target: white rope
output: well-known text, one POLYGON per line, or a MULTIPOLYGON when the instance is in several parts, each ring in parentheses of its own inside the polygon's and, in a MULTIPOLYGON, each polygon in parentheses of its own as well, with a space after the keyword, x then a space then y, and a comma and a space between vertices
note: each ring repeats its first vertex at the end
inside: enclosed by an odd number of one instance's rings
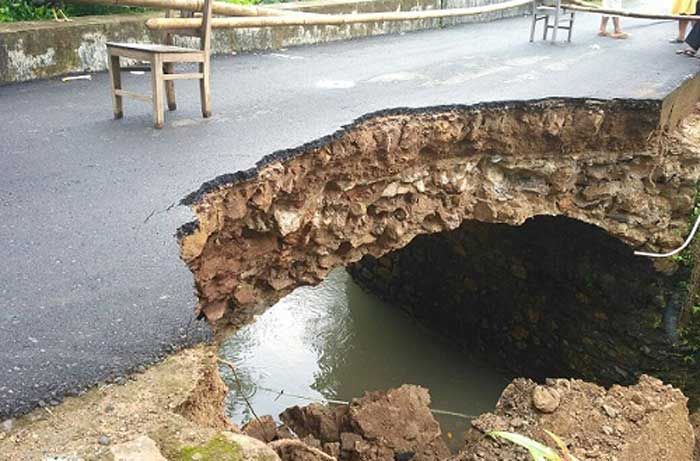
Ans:
MULTIPOLYGON (((279 396, 286 396, 303 400, 313 402, 318 402, 321 400, 296 394, 288 393, 283 391, 279 391, 262 386, 256 386, 257 389, 276 394, 279 396)), ((429 409, 432 413, 436 414, 452 416, 470 420, 476 418, 476 416, 445 410, 434 409, 429 409)), ((349 405, 351 402, 340 400, 323 398, 321 401, 332 404, 339 405, 349 405)))
POLYGON ((664 258, 673 256, 682 251, 690 244, 694 237, 700 225, 700 216, 698 216, 692 229, 689 235, 683 244, 683 245, 676 249, 667 253, 659 254, 661 253, 652 253, 639 251, 635 251, 634 254, 638 256, 644 256, 654 258, 664 258))

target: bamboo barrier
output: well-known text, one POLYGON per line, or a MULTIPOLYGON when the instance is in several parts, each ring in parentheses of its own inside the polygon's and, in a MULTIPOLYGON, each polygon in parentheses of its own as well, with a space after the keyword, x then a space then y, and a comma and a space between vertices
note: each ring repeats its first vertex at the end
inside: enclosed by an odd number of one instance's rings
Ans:
POLYGON ((700 16, 690 15, 666 15, 660 14, 640 13, 631 11, 607 9, 585 6, 583 4, 563 3, 561 8, 564 9, 579 12, 601 14, 609 16, 617 16, 641 19, 658 20, 679 20, 700 21, 700 16))
MULTIPOLYGON (((125 6, 140 7, 156 9, 167 9, 191 11, 203 11, 204 0, 66 0, 70 3, 74 3, 95 4, 113 6, 125 6)), ((261 7, 241 5, 215 1, 212 7, 213 14, 228 16, 269 17, 296 16, 318 16, 318 14, 261 7)))
MULTIPOLYGON (((498 11, 531 4, 533 0, 510 0, 503 3, 477 7, 399 12, 362 13, 335 15, 326 14, 310 16, 257 17, 237 18, 212 18, 212 27, 216 29, 231 28, 242 28, 313 25, 338 25, 392 21, 400 21, 432 19, 467 16, 498 11)), ((195 18, 151 18, 146 23, 148 28, 154 30, 179 30, 196 29, 201 26, 201 19, 195 18)))

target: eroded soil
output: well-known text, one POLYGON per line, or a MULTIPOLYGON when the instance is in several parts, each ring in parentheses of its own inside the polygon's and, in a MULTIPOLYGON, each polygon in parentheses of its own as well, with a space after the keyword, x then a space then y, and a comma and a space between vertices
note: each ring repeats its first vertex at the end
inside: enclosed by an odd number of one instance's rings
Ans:
MULTIPOLYGON (((110 446, 131 440, 144 434, 149 436, 163 447, 202 443, 214 435, 222 427, 218 412, 222 412, 220 402, 217 411, 206 414, 202 408, 207 405, 193 403, 188 399, 202 377, 206 377, 212 367, 215 348, 201 346, 175 354, 141 374, 135 375, 123 385, 114 384, 99 386, 78 397, 68 398, 59 406, 36 410, 12 422, 9 432, 0 431, 0 459, 18 461, 36 461, 48 456, 76 457, 86 460, 111 460, 110 446), (189 414, 197 414, 201 424, 196 424, 176 412, 183 404, 190 409, 189 414), (102 437, 108 437, 109 443, 104 445, 99 442, 102 437)), ((217 391, 208 395, 215 396, 217 391)))
POLYGON ((520 433, 551 446, 556 446, 544 431, 549 430, 565 440, 573 454, 580 460, 625 461, 692 461, 695 448, 695 435, 689 420, 686 397, 679 391, 651 377, 643 376, 637 385, 626 387, 614 386, 609 389, 579 380, 548 380, 547 385, 538 385, 531 380, 516 379, 504 390, 494 412, 482 415, 471 424, 473 428, 466 433, 467 447, 451 461, 465 461, 530 460, 528 453, 509 442, 495 440, 486 434, 494 430, 520 433))

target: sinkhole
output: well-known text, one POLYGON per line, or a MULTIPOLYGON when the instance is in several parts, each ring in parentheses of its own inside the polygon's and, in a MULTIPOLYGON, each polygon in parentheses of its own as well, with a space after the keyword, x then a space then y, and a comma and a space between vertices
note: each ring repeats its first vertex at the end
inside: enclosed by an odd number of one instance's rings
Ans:
MULTIPOLYGON (((700 109, 693 106, 700 96, 700 83, 693 81, 663 101, 558 98, 382 111, 364 117, 331 135, 305 145, 269 155, 248 171, 219 176, 185 198, 197 217, 178 232, 182 258, 193 273, 199 313, 222 331, 234 332, 223 344, 222 352, 239 364, 245 376, 242 393, 256 400, 260 412, 276 414, 296 398, 349 400, 365 390, 391 387, 404 382, 426 385, 433 393, 433 407, 468 415, 490 408, 510 376, 547 377, 578 377, 604 384, 633 382, 644 372, 679 387, 697 404, 700 388, 700 279, 696 244, 677 257, 655 260, 633 255, 635 250, 666 252, 682 244, 698 205, 697 188, 700 177, 700 109)), ((235 395, 229 404, 234 420, 247 417, 235 395)), ((464 418, 452 426, 456 433, 464 418)))
POLYGON ((225 372, 224 376, 231 390, 227 406, 231 420, 241 424, 251 419, 248 401, 258 414, 278 415, 287 407, 319 401, 348 401, 366 392, 397 387, 407 382, 429 388, 435 415, 452 450, 459 448, 470 417, 491 410, 504 387, 517 375, 542 380, 548 377, 578 377, 604 384, 635 382, 640 374, 651 372, 677 382, 679 369, 667 369, 670 354, 677 350, 684 306, 676 284, 687 278, 688 267, 680 267, 672 276, 660 277, 651 260, 634 255, 632 249, 600 228, 565 217, 537 216, 518 226, 467 221, 454 230, 417 237, 405 247, 378 258, 367 257, 344 268, 335 268, 319 286, 298 288, 224 342, 220 354, 238 364, 241 386, 225 372))

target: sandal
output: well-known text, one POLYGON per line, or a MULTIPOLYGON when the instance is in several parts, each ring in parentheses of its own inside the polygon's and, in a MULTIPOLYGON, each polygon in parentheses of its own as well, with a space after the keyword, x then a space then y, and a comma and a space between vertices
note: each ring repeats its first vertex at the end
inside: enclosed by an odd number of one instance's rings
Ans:
POLYGON ((669 43, 674 44, 679 44, 684 43, 685 39, 675 38, 670 40, 669 39, 669 43))
POLYGON ((689 57, 696 57, 696 50, 690 49, 692 48, 686 48, 688 49, 678 50, 676 52, 677 55, 681 55, 689 57))
POLYGON ((597 35, 603 37, 608 37, 610 34, 608 32, 604 31, 599 31, 597 35))
POLYGON ((625 39, 629 38, 629 34, 628 34, 624 32, 615 32, 610 35, 610 36, 615 39, 625 39))

